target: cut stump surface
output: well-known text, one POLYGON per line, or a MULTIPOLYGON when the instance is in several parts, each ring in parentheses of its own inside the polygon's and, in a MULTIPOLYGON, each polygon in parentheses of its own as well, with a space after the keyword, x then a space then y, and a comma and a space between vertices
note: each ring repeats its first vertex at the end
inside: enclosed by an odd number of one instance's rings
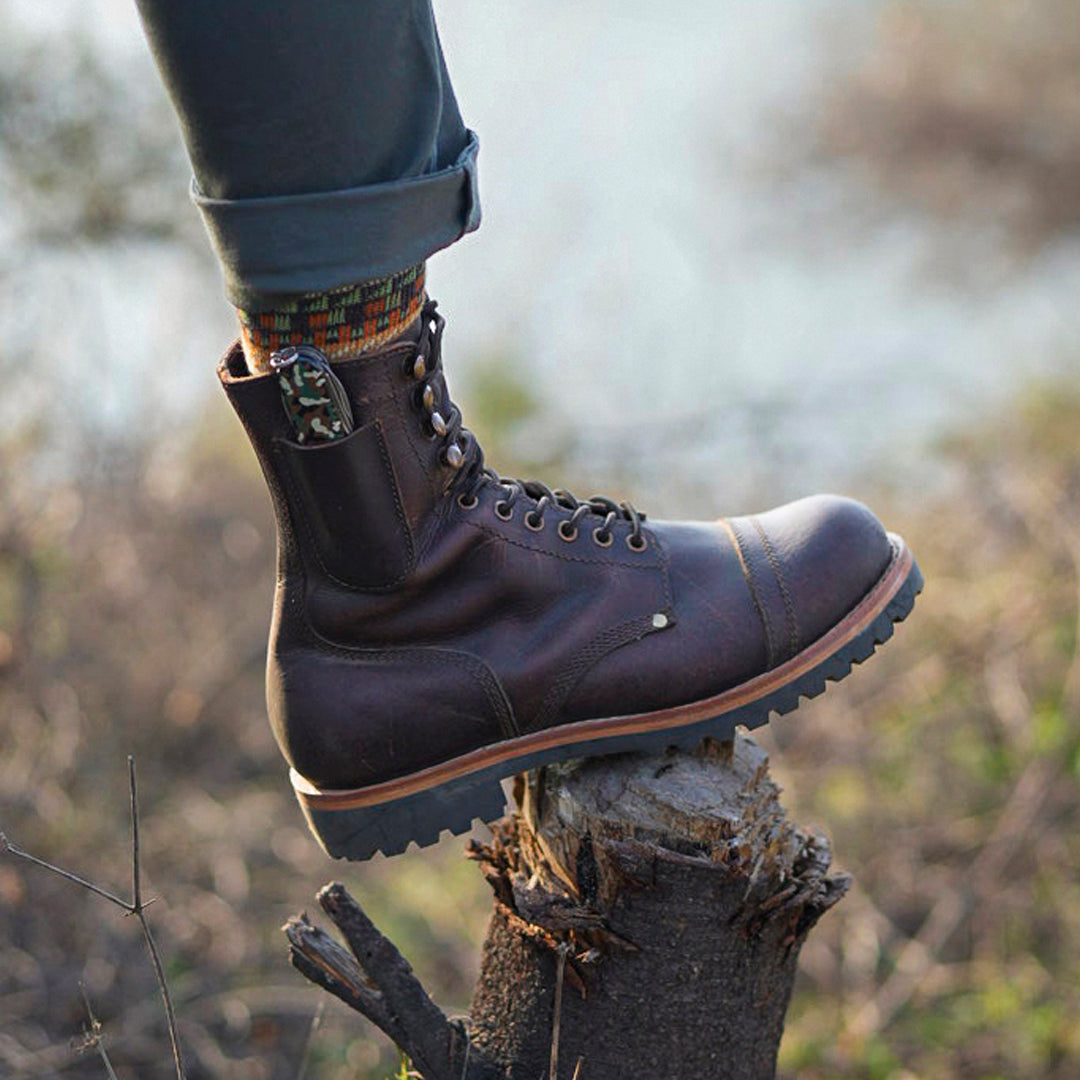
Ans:
POLYGON ((767 1080, 773 1076, 800 947, 818 918, 844 895, 849 877, 830 874, 829 842, 788 822, 763 750, 741 734, 733 743, 706 743, 699 751, 611 757, 550 767, 515 780, 516 811, 496 824, 490 844, 473 843, 470 852, 494 890, 494 908, 469 1021, 448 1020, 428 997, 405 961, 339 884, 323 890, 319 901, 345 937, 352 955, 302 916, 287 925, 294 963, 303 973, 374 1021, 404 1050, 427 1080, 615 1080, 696 1077, 706 1080, 767 1080))

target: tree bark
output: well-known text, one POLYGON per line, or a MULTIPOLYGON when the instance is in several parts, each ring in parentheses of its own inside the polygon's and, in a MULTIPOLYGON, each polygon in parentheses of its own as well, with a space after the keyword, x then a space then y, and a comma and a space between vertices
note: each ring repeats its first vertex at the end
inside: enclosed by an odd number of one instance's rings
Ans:
POLYGON ((363 972, 345 973, 362 987, 347 993, 328 983, 327 964, 298 949, 297 920, 290 935, 296 966, 373 1019, 414 1058, 427 1080, 504 1077, 514 1080, 624 1080, 628 1077, 702 1076, 715 1080, 765 1080, 773 1075, 800 946, 819 917, 842 897, 850 882, 846 875, 829 876, 830 850, 825 838, 807 834, 787 821, 765 755, 752 740, 739 735, 734 743, 707 744, 698 751, 594 759, 540 770, 515 780, 516 811, 495 825, 492 842, 469 849, 496 894, 469 1025, 448 1022, 418 986, 401 989, 402 969, 415 984, 407 965, 338 885, 319 897, 352 948, 363 972), (359 923, 382 944, 355 939, 359 923))

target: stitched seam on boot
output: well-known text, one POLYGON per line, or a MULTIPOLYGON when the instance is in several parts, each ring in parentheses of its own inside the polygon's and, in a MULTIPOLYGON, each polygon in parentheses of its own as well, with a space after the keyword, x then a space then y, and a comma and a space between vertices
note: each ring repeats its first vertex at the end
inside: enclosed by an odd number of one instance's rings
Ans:
POLYGON ((798 653, 799 631, 795 608, 779 560, 769 539, 757 516, 751 518, 760 539, 767 558, 776 578, 785 612, 789 639, 789 650, 784 659, 788 659, 798 653))
POLYGON ((385 469, 392 486, 392 494, 396 512, 399 522, 404 529, 408 550, 405 570, 394 582, 399 582, 408 576, 415 567, 417 558, 415 541, 412 532, 401 498, 399 485, 387 447, 382 424, 380 419, 376 418, 374 423, 378 438, 378 442, 385 469))
POLYGON ((328 652, 348 660, 361 660, 373 663, 390 663, 394 661, 415 659, 427 663, 440 663, 464 667, 475 676, 492 708, 499 726, 507 738, 517 737, 520 732, 511 704, 499 679, 485 660, 473 654, 457 650, 434 647, 377 648, 365 647, 352 648, 332 643, 312 629, 321 652, 328 652))
POLYGON ((551 726, 553 720, 573 689, 596 663, 622 646, 644 638, 659 629, 653 626, 651 614, 636 617, 610 628, 593 638, 568 667, 564 668, 556 678, 528 727, 529 732, 544 729, 551 726))
MULTIPOLYGON (((319 552, 306 515, 301 512, 294 515, 299 521, 313 556, 323 574, 336 585, 351 592, 385 592, 396 588, 408 575, 410 571, 406 571, 385 585, 375 586, 360 586, 341 580, 326 567, 319 552)), ((282 470, 285 478, 285 484, 293 500, 299 505, 301 501, 299 494, 287 470, 282 470)))
MULTIPOLYGON (((389 396, 396 414, 396 419, 402 426, 403 430, 407 430, 406 426, 412 418, 406 415, 405 409, 400 393, 395 393, 389 396)), ((434 488, 434 478, 429 467, 420 454, 412 438, 407 437, 405 441, 426 477, 434 488)))
POLYGON ((299 521, 316 562, 325 576, 337 586, 352 592, 375 593, 391 591, 403 582, 415 569, 417 558, 415 542, 400 499, 396 479, 382 432, 381 422, 376 418, 373 422, 382 459, 387 476, 391 483, 396 516, 404 531, 409 553, 405 570, 389 582, 375 586, 362 586, 347 582, 339 578, 328 569, 322 558, 306 515, 302 512, 303 500, 292 478, 289 467, 281 461, 283 450, 275 444, 272 448, 279 465, 278 471, 298 513, 289 515, 299 521))
MULTIPOLYGON (((659 629, 651 623, 655 612, 633 618, 604 631, 590 642, 574 663, 558 675, 529 726, 530 732, 550 726, 574 688, 594 665, 618 648, 643 638, 659 629)), ((674 624, 674 601, 670 585, 669 566, 666 550, 652 530, 646 529, 652 541, 653 549, 657 554, 663 598, 661 610, 669 615, 669 626, 674 624)))
POLYGON ((777 654, 771 621, 759 595, 747 557, 743 546, 744 542, 733 522, 728 519, 722 519, 722 523, 729 533, 736 551, 754 605, 757 610, 765 632, 767 655, 767 670, 774 667, 777 654))
POLYGON ((646 528, 642 530, 647 533, 652 541, 652 548, 656 552, 658 565, 661 572, 662 585, 665 604, 664 612, 669 615, 670 622, 675 622, 674 599, 670 582, 670 561, 666 549, 652 530, 646 528))

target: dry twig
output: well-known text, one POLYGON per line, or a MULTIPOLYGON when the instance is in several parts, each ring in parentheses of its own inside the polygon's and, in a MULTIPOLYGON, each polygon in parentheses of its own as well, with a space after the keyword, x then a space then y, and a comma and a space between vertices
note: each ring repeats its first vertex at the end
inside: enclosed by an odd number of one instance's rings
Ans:
POLYGON ((566 942, 560 942, 558 949, 551 1050, 549 1080, 557 1080, 558 1074, 558 1065, 562 1000, 566 960, 569 947, 566 942))
MULTIPOLYGON (((1057 757, 1033 757, 1026 763, 990 834, 964 876, 962 883, 945 890, 934 905, 916 935, 908 939, 896 958, 895 970, 848 1026, 849 1033, 862 1037, 884 1030, 939 965, 938 954, 970 914, 977 899, 993 887, 1030 834, 1064 766, 1057 757)), ((1046 486, 1008 475, 999 485, 1000 494, 1024 521, 1038 521, 1043 528, 1032 532, 1039 539, 1049 534, 1060 546, 1072 563, 1075 595, 1076 645, 1062 682, 1061 709, 1069 719, 1080 713, 1080 523, 1046 486)), ((1011 693, 1020 695, 1020 709, 1028 707, 1018 683, 1011 693)))
POLYGON ((79 1049, 84 1050, 94 1049, 98 1052, 110 1080, 118 1080, 104 1045, 101 1023, 94 1014, 90 1001, 84 986, 80 983, 80 988, 88 1014, 89 1026, 84 1031, 84 1037, 79 1049))
MULTIPOLYGON (((174 1064, 178 1080, 186 1080, 173 1005, 160 956, 145 913, 153 898, 144 902, 142 897, 139 840, 139 820, 135 758, 129 754, 128 768, 132 831, 132 881, 133 897, 130 903, 108 890, 74 873, 24 851, 0 831, 0 853, 6 852, 32 864, 39 866, 102 897, 138 919, 149 953, 164 1005, 174 1064)), ((96 1022, 91 1011, 92 1026, 96 1022)))
POLYGON ((313 1017, 305 1043, 296 1080, 305 1080, 311 1057, 312 1050, 315 1038, 321 1025, 325 1010, 325 998, 321 998, 313 1017))
POLYGON ((870 1001, 858 1012, 847 1028, 850 1034, 864 1037, 883 1030, 908 1002, 937 964, 937 956, 970 913, 976 900, 1000 878, 1030 832, 1052 788, 1060 767, 1056 761, 1037 758, 1030 761, 1020 776, 991 833, 964 876, 964 884, 951 887, 940 896, 915 936, 909 939, 900 951, 893 972, 870 1001))
POLYGON ((415 1063, 426 1080, 493 1080, 499 1074, 481 1054, 475 1052, 461 1023, 449 1020, 430 998, 396 947, 384 937, 342 885, 335 883, 322 888, 317 899, 344 936, 350 952, 303 915, 290 918, 284 928, 290 947, 290 960, 302 974, 372 1021, 415 1063))

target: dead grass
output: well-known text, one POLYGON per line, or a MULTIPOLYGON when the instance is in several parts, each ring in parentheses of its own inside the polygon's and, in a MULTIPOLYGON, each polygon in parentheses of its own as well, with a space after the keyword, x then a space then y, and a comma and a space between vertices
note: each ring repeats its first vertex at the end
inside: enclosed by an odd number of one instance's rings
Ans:
POLYGON ((881 20, 877 46, 827 102, 819 127, 822 152, 856 163, 885 193, 938 214, 1000 229, 1020 248, 1036 247, 1080 226, 1080 9, 1070 0, 967 0, 955 4, 933 0, 908 0, 887 6, 881 20))

